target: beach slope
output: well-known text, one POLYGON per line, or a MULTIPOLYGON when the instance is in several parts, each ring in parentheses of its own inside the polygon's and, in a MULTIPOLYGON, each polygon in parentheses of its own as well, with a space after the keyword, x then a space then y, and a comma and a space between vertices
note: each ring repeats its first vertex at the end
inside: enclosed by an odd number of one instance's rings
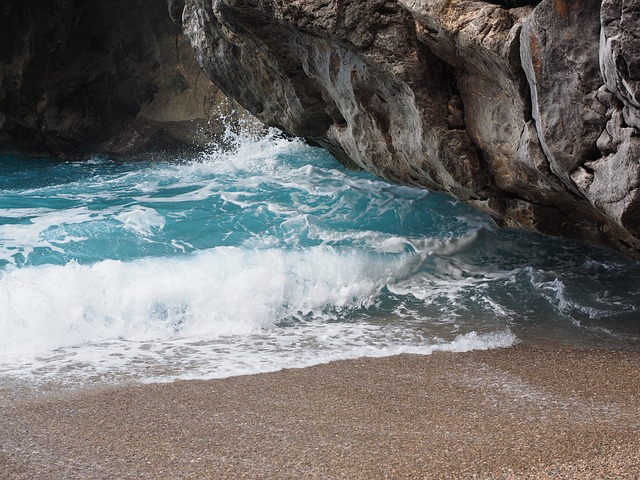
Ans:
POLYGON ((0 406, 0 479, 9 479, 201 478, 345 478, 352 479, 401 478, 640 478, 640 352, 550 350, 516 347, 502 350, 342 361, 314 367, 208 381, 183 381, 167 384, 137 385, 17 394, 6 391, 0 406))

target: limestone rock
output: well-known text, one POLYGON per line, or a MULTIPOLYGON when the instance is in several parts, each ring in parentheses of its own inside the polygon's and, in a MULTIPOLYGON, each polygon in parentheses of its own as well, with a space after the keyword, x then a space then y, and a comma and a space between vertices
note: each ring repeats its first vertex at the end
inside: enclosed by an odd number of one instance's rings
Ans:
POLYGON ((474 1, 470 0, 288 0, 185 0, 181 24, 206 74, 228 94, 263 121, 328 148, 344 163, 357 165, 390 180, 445 191, 492 214, 500 224, 605 244, 640 258, 638 191, 638 50, 638 2, 613 0, 474 1))
POLYGON ((593 54, 598 51, 600 23, 599 18, 600 0, 544 0, 532 13, 525 23, 521 36, 522 63, 531 89, 532 111, 541 144, 550 163, 550 170, 568 186, 572 187, 570 175, 577 167, 598 156, 596 141, 606 125, 605 110, 595 96, 602 83, 599 73, 598 56, 593 54))
POLYGON ((603 0, 602 5, 601 18, 602 26, 600 38, 601 43, 600 54, 600 63, 605 85, 609 91, 614 93, 623 103, 625 108, 625 121, 636 128, 640 128, 640 35, 638 31, 640 23, 640 3, 630 0, 603 0))
POLYGON ((183 17, 183 27, 207 75, 227 93, 265 122, 324 146, 345 162, 355 164, 393 181, 417 184, 448 191, 465 200, 485 196, 486 177, 476 148, 464 129, 452 128, 448 123, 448 104, 457 94, 451 73, 445 64, 427 51, 414 35, 414 26, 407 12, 394 2, 375 0, 366 3, 366 8, 360 3, 290 1, 285 3, 266 0, 257 2, 188 0, 183 17))

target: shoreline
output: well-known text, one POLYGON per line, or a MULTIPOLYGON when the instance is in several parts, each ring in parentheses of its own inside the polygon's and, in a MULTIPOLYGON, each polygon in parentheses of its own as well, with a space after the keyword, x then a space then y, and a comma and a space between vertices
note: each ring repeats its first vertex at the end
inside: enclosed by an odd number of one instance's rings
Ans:
POLYGON ((21 396, 0 405, 0 479, 197 478, 567 478, 639 478, 640 460, 640 351, 548 349, 520 346, 495 350, 343 360, 305 368, 212 380, 189 380, 170 383, 106 386, 21 396))

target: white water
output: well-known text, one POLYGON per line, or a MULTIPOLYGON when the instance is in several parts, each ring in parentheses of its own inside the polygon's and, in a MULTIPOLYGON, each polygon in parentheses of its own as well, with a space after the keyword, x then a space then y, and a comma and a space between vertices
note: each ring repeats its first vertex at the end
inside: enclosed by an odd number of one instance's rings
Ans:
POLYGON ((363 173, 348 173, 324 152, 274 135, 261 138, 239 138, 237 150, 210 154, 188 160, 123 164, 98 159, 88 163, 39 163, 27 170, 13 159, 7 159, 0 177, 0 375, 37 382, 164 381, 180 378, 211 378, 306 366, 338 359, 411 353, 428 354, 436 350, 460 351, 504 347, 535 338, 588 345, 635 345, 639 340, 638 326, 640 265, 610 253, 568 242, 495 229, 488 218, 445 197, 417 189, 390 185, 363 173))
POLYGON ((350 312, 366 312, 375 306, 383 289, 409 275, 419 265, 419 257, 412 254, 385 256, 350 251, 345 253, 323 246, 302 251, 264 250, 247 251, 234 247, 221 247, 177 258, 142 259, 131 262, 108 260, 91 265, 67 264, 63 266, 47 265, 8 270, 0 279, 0 329, 5 333, 0 340, 0 367, 6 373, 43 380, 104 377, 155 379, 206 378, 303 366, 339 359, 397 354, 402 352, 429 353, 435 350, 465 350, 512 345, 516 339, 509 331, 479 335, 473 332, 446 340, 422 335, 387 321, 375 323, 348 320, 350 312))

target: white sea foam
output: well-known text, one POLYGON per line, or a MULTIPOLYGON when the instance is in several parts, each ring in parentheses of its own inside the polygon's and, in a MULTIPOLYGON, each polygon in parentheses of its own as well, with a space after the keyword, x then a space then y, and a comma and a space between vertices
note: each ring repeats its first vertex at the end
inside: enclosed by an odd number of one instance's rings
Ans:
POLYGON ((54 209, 46 208, 26 208, 4 208, 0 210, 0 217, 11 218, 24 218, 37 217, 55 211, 54 209))
POLYGON ((82 265, 72 262, 65 265, 8 269, 0 274, 0 355, 11 358, 26 351, 34 353, 91 342, 116 339, 139 340, 167 339, 182 335, 222 335, 255 333, 287 319, 308 316, 331 319, 339 309, 368 307, 387 283, 405 275, 417 259, 410 256, 392 257, 339 252, 329 248, 314 248, 303 251, 263 250, 249 251, 232 247, 220 247, 192 255, 144 259, 131 262, 105 261, 92 265, 82 265))
POLYGON ((444 339, 422 334, 389 322, 350 321, 349 312, 365 311, 377 303, 381 290, 410 273, 421 260, 417 255, 377 255, 319 247, 301 251, 249 250, 222 247, 199 253, 170 258, 143 259, 132 262, 104 261, 97 264, 9 268, 0 275, 0 373, 42 380, 75 381, 96 377, 163 381, 175 378, 211 378, 305 366, 340 359, 408 353, 430 353, 436 350, 464 351, 472 349, 509 346, 517 340, 509 331, 480 335, 473 332, 444 339))
MULTIPOLYGON (((87 222, 94 222, 103 218, 105 214, 92 212, 84 207, 78 207, 65 210, 41 209, 25 209, 23 213, 25 221, 21 223, 13 223, 0 225, 0 259, 10 263, 15 263, 15 256, 19 254, 26 258, 37 248, 45 248, 57 252, 63 252, 59 245, 81 238, 70 234, 66 231, 65 226, 81 224, 87 222)), ((10 214, 18 218, 20 209, 11 209, 10 214)), ((0 215, 4 215, 7 210, 1 210, 0 215)))
POLYGON ((0 365, 0 374, 41 383, 48 382, 75 384, 96 380, 119 382, 130 380, 146 382, 164 382, 179 379, 208 379, 268 372, 288 368, 300 368, 338 360, 408 354, 426 355, 438 351, 460 352, 510 347, 519 341, 509 330, 482 334, 474 332, 458 335, 449 340, 425 337, 418 338, 408 331, 390 326, 377 326, 360 323, 336 323, 317 321, 277 327, 257 333, 242 335, 226 335, 215 337, 195 336, 153 341, 135 341, 119 339, 92 343, 78 347, 64 348, 30 359, 0 365))
POLYGON ((135 205, 136 206, 126 210, 114 217, 124 225, 124 227, 132 231, 137 235, 146 236, 151 234, 153 229, 162 229, 165 224, 165 218, 152 208, 135 205))

